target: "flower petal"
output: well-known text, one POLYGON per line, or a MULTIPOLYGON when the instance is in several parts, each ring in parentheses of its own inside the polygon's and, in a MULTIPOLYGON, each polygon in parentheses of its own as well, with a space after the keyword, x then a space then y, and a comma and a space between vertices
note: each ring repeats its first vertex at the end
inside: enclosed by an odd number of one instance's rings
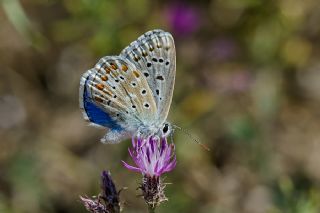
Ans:
POLYGON ((137 167, 132 166, 123 161, 122 162, 124 166, 125 167, 130 170, 136 172, 141 172, 141 169, 137 167))
POLYGON ((134 162, 135 166, 131 166, 123 161, 124 166, 130 170, 137 172, 141 172, 143 175, 154 176, 159 176, 164 173, 172 170, 176 167, 176 162, 174 146, 171 142, 169 145, 166 138, 162 138, 150 136, 146 138, 133 138, 133 147, 128 149, 130 155, 134 162))

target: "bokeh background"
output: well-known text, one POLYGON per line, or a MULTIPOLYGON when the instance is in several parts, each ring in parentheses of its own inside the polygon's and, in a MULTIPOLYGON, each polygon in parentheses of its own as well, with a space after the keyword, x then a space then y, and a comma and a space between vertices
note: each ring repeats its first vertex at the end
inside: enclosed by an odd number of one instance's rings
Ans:
POLYGON ((78 107, 78 92, 80 76, 103 56, 117 54, 132 41, 148 30, 160 28, 172 33, 175 39, 177 54, 177 70, 176 85, 169 120, 185 129, 210 147, 211 151, 206 151, 181 132, 177 131, 175 137, 178 165, 174 171, 166 175, 165 181, 171 183, 165 190, 170 200, 159 207, 158 212, 241 213, 313 213, 320 212, 320 50, 320 5, 318 0, 210 0, 188 1, 108 0, 0 0, 0 213, 86 212, 79 200, 79 195, 96 195, 99 191, 99 175, 104 168, 110 170, 118 188, 129 187, 120 196, 125 203, 125 212, 146 212, 146 208, 136 189, 141 177, 122 167, 121 160, 129 161, 127 150, 130 142, 124 142, 118 145, 104 145, 98 142, 105 131, 87 126, 78 107))

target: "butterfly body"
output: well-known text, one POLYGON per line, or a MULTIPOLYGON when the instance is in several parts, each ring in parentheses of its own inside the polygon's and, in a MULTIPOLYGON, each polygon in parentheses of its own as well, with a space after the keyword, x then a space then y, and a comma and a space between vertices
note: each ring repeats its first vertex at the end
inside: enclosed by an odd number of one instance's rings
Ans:
POLYGON ((80 81, 80 108, 85 119, 95 126, 108 128, 108 132, 101 140, 106 143, 117 143, 124 139, 134 136, 140 136, 145 137, 155 135, 163 137, 170 133, 170 124, 166 122, 172 98, 175 76, 175 51, 174 42, 171 34, 160 30, 154 30, 146 33, 133 42, 121 52, 119 56, 106 56, 100 59, 98 63, 91 69, 84 73, 80 81))

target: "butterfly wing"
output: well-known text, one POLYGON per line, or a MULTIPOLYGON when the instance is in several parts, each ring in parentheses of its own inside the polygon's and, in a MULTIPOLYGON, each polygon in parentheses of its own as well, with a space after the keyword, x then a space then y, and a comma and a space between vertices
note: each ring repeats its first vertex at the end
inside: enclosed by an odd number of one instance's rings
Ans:
POLYGON ((170 33, 159 30, 154 30, 145 33, 123 50, 120 55, 132 62, 139 70, 142 70, 143 74, 146 78, 151 89, 157 106, 157 118, 158 124, 162 124, 167 118, 172 99, 175 79, 176 65, 176 55, 174 41, 172 36, 170 33))
POLYGON ((101 126, 109 128, 109 131, 102 140, 103 142, 112 143, 118 142, 135 134, 141 125, 148 125, 146 121, 153 121, 156 117, 157 108, 153 98, 153 94, 148 84, 141 71, 133 64, 130 61, 119 56, 106 56, 97 63, 94 68, 89 70, 82 76, 80 84, 80 107, 83 113, 83 117, 94 125, 101 126))

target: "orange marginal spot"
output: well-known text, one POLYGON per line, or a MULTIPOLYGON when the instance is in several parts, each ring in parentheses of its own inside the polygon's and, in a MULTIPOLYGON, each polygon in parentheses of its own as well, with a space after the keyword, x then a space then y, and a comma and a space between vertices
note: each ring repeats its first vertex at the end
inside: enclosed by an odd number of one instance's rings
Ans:
POLYGON ((141 77, 140 76, 140 75, 137 71, 133 71, 134 76, 137 78, 141 77))
POLYGON ((97 89, 102 90, 103 90, 104 86, 104 85, 100 83, 101 84, 97 84, 96 87, 97 89))
POLYGON ((108 77, 107 76, 103 76, 100 78, 104 81, 107 81, 108 79, 108 77))
POLYGON ((102 103, 103 101, 104 100, 98 97, 93 98, 98 102, 102 103))
POLYGON ((115 70, 117 69, 117 66, 115 64, 111 63, 110 64, 112 69, 115 70))
POLYGON ((125 65, 122 65, 122 69, 125 73, 128 69, 129 68, 125 65))
POLYGON ((107 74, 110 74, 111 70, 109 67, 105 67, 105 70, 107 74))

